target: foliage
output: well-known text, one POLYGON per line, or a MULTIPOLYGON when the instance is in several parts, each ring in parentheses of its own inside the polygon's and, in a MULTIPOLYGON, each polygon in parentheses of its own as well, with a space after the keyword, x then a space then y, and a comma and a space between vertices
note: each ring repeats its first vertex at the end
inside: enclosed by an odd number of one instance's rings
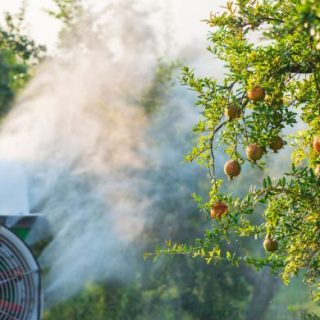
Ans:
POLYGON ((320 319, 317 315, 310 313, 306 312, 302 312, 301 317, 302 320, 318 320, 320 319))
POLYGON ((225 266, 227 270, 223 272, 219 269, 203 264, 199 261, 182 258, 173 260, 166 258, 157 265, 151 264, 144 266, 140 272, 136 274, 136 279, 127 283, 116 281, 109 281, 105 284, 91 285, 75 297, 70 299, 55 307, 45 315, 44 320, 59 319, 77 320, 102 319, 137 319, 141 320, 154 319, 179 319, 183 320, 196 319, 244 319, 244 312, 248 293, 244 279, 231 270, 230 266, 225 266), (226 299, 229 303, 226 309, 226 299))
POLYGON ((172 63, 168 64, 160 60, 159 59, 158 65, 153 78, 151 82, 145 91, 140 102, 139 102, 149 115, 157 111, 161 108, 163 101, 163 95, 166 95, 170 88, 170 87, 174 85, 173 76, 173 72, 179 67, 179 63, 172 63))
POLYGON ((5 14, 5 21, 3 25, 0 25, 0 116, 3 116, 9 109, 16 93, 22 88, 24 87, 32 72, 32 67, 39 63, 45 51, 45 47, 37 45, 34 41, 24 34, 24 16, 25 12, 23 6, 19 13, 15 16, 8 13, 5 14))
POLYGON ((319 209, 320 181, 314 172, 314 168, 320 161, 320 154, 311 148, 313 139, 320 135, 320 77, 320 2, 293 0, 286 1, 274 0, 240 0, 233 2, 229 1, 223 13, 212 14, 207 21, 212 28, 209 38, 210 42, 209 51, 225 63, 226 74, 222 84, 210 77, 196 77, 195 73, 187 67, 183 68, 182 82, 197 93, 197 104, 201 110, 202 118, 193 130, 199 139, 197 144, 186 158, 189 161, 197 160, 200 164, 208 167, 212 185, 209 202, 201 202, 200 209, 209 217, 211 206, 219 200, 228 203, 229 212, 220 219, 214 219, 212 226, 205 233, 203 238, 196 240, 195 245, 176 244, 168 243, 168 249, 159 250, 157 254, 188 254, 202 257, 207 263, 228 260, 237 266, 242 262, 258 267, 271 266, 273 271, 279 273, 286 284, 292 277, 301 273, 313 289, 313 299, 319 299, 320 241, 319 209), (292 168, 281 178, 277 181, 268 177, 263 181, 261 186, 253 186, 243 198, 221 192, 225 182, 216 178, 215 167, 215 152, 223 146, 227 155, 232 159, 237 159, 242 165, 249 163, 262 169, 268 165, 264 161, 253 162, 246 156, 244 149, 253 143, 262 147, 265 154, 271 152, 270 144, 276 136, 284 137, 287 126, 296 129, 295 134, 285 137, 285 142, 292 147, 292 168), (266 236, 274 238, 279 244, 278 250, 265 256, 242 254, 234 250, 237 240, 242 237, 260 239, 266 236), (230 121, 224 116, 224 109, 233 105, 241 110, 241 116, 230 121), (252 99, 250 91, 257 86, 266 92, 266 96, 259 99, 252 99), (257 41, 258 37, 262 37, 263 41, 257 41), (258 214, 262 219, 255 219, 258 214))
POLYGON ((55 10, 47 10, 48 14, 53 17, 62 22, 63 24, 62 32, 61 36, 65 33, 73 30, 82 16, 84 11, 83 4, 82 0, 53 0, 51 1, 55 4, 56 8, 55 10))
POLYGON ((68 319, 72 320, 89 319, 101 320, 105 319, 105 300, 103 288, 97 285, 88 285, 85 291, 84 291, 76 297, 72 298, 64 305, 51 310, 52 311, 44 313, 44 319, 68 319))

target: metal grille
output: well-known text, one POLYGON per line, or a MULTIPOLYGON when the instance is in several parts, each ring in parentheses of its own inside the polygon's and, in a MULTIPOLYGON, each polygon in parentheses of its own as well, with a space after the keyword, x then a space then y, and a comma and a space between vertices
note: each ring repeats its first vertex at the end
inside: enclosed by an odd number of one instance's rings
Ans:
POLYGON ((40 320, 41 299, 40 294, 40 272, 38 264, 27 246, 14 234, 3 226, 0 226, 0 320, 40 320))

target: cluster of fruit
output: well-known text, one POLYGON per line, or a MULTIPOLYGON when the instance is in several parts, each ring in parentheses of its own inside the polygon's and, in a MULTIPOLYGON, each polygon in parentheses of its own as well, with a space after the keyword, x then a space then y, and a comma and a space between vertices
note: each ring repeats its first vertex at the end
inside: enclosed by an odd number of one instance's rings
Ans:
MULTIPOLYGON (((255 162, 261 159, 266 149, 262 147, 255 143, 247 145, 246 152, 247 157, 250 161, 255 162)), ((222 201, 218 201, 212 205, 210 214, 212 219, 219 219, 228 213, 228 205, 222 201)), ((230 160, 225 163, 224 170, 225 174, 231 179, 239 175, 241 171, 241 166, 238 160, 230 160)), ((265 91, 261 86, 256 86, 247 92, 247 96, 249 100, 255 103, 261 101, 265 100, 265 91)), ((232 105, 225 109, 225 115, 228 117, 229 121, 233 121, 241 116, 241 110, 236 106, 232 105)), ((278 247, 277 241, 268 234, 263 242, 263 246, 267 251, 272 252, 276 251, 278 247)), ((275 152, 277 152, 284 147, 284 142, 282 138, 278 136, 275 136, 270 139, 269 148, 275 152)), ((320 153, 320 137, 314 137, 312 145, 313 149, 316 153, 320 153)), ((316 176, 320 178, 320 164, 318 164, 314 171, 316 176)))
MULTIPOLYGON (((255 143, 254 143, 247 146, 246 151, 246 155, 249 160, 255 162, 261 159, 265 151, 264 148, 255 143)), ((239 175, 241 171, 241 166, 238 160, 230 160, 225 163, 224 170, 225 174, 231 179, 239 175)), ((247 96, 250 101, 255 102, 263 101, 265 98, 265 91, 261 86, 256 86, 247 92, 247 96)), ((236 119, 241 116, 241 110, 237 106, 231 105, 225 109, 225 114, 228 118, 230 122, 236 119)), ((279 136, 273 136, 269 143, 269 148, 276 153, 284 147, 284 143, 283 139, 279 136)), ((319 148, 320 146, 320 139, 319 141, 319 148)))
MULTIPOLYGON (((251 161, 255 162, 261 159, 265 151, 264 148, 255 143, 254 143, 247 146, 246 151, 247 158, 251 161)), ((241 171, 240 163, 236 160, 230 160, 225 163, 224 170, 225 174, 231 179, 239 175, 241 171)), ((218 201, 212 205, 210 214, 212 219, 220 218, 228 213, 228 205, 222 201, 218 201)), ((247 96, 249 100, 255 103, 261 101, 265 100, 265 91, 261 86, 256 86, 247 92, 247 96)), ((241 110, 236 106, 232 105, 225 109, 225 115, 228 117, 229 121, 233 121, 241 116, 241 110)), ((270 234, 268 234, 263 242, 263 246, 267 251, 272 252, 276 251, 278 247, 278 244, 276 240, 272 238, 270 234)), ((275 136, 270 139, 269 148, 275 152, 275 153, 282 149, 284 145, 283 139, 279 136, 275 136)), ((317 141, 316 145, 318 149, 318 152, 320 152, 320 137, 317 141)), ((317 168, 320 175, 320 164, 317 168)), ((315 142, 314 147, 315 149, 315 142)))
MULTIPOLYGON (((212 205, 210 214, 212 219, 219 218, 220 218, 228 213, 228 208, 227 204, 221 201, 219 201, 212 205)), ((263 246, 266 251, 272 252, 276 251, 278 247, 278 243, 277 240, 273 239, 270 234, 268 234, 265 239, 263 243, 263 246)))
MULTIPOLYGON (((212 206, 210 214, 212 219, 219 218, 220 218, 228 213, 228 208, 227 204, 221 201, 220 201, 218 202, 217 202, 212 206)), ((268 234, 265 239, 263 243, 263 245, 264 249, 270 252, 273 252, 277 250, 278 246, 278 242, 274 239, 272 238, 270 234, 268 234)))

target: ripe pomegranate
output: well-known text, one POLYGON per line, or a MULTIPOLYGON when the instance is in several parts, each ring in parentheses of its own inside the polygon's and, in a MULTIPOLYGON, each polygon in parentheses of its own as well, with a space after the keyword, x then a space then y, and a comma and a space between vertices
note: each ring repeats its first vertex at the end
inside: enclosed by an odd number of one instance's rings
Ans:
POLYGON ((225 202, 218 202, 214 203, 211 209, 210 215, 212 219, 216 218, 220 218, 228 212, 228 208, 227 204, 223 203, 225 202))
POLYGON ((225 110, 225 116, 227 116, 229 120, 230 121, 234 120, 239 117, 240 117, 241 113, 240 107, 239 109, 238 107, 234 105, 232 105, 228 106, 225 110))
POLYGON ((255 162, 256 161, 261 159, 263 155, 263 148, 256 144, 251 144, 247 147, 246 152, 246 154, 249 159, 255 162))
POLYGON ((253 88, 247 91, 247 93, 248 99, 253 101, 254 102, 263 101, 265 97, 266 93, 264 89, 260 86, 254 86, 253 88))
POLYGON ((313 145, 313 149, 317 152, 320 153, 320 137, 315 137, 312 144, 313 145))
POLYGON ((231 179, 232 179, 240 174, 241 170, 241 167, 238 161, 236 160, 230 160, 226 162, 224 166, 224 171, 227 176, 231 179))
POLYGON ((315 169, 314 172, 317 177, 320 177, 320 164, 318 164, 315 169))
POLYGON ((269 145, 270 149, 271 149, 276 153, 281 149, 283 148, 284 144, 284 143, 283 139, 279 136, 275 136, 273 137, 272 137, 270 142, 269 145))
POLYGON ((263 244, 263 246, 266 251, 273 252, 277 250, 278 246, 278 242, 274 239, 273 239, 269 236, 267 236, 264 241, 263 244))

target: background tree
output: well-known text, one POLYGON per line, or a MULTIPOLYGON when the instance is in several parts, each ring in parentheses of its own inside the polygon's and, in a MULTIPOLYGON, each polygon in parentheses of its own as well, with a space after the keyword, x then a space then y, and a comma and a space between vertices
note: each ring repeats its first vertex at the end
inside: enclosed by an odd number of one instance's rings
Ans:
POLYGON ((25 9, 23 5, 17 15, 12 15, 6 12, 4 22, 0 27, 0 117, 4 116, 9 109, 16 93, 23 88, 33 72, 34 66, 38 64, 45 53, 45 47, 37 45, 30 37, 26 35, 24 26, 25 16, 25 9))

